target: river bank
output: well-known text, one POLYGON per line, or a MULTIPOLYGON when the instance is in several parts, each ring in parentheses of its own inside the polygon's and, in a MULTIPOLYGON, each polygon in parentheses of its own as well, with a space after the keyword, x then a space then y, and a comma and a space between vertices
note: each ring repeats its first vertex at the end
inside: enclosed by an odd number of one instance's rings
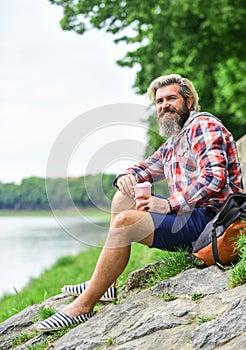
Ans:
POLYGON ((43 333, 37 332, 36 327, 38 323, 56 310, 62 310, 66 304, 71 302, 75 298, 61 293, 38 304, 32 305, 13 317, 0 324, 0 348, 20 350, 24 349, 35 350, 47 349, 62 350, 68 349, 99 350, 138 350, 143 349, 154 350, 158 349, 173 350, 185 349, 208 350, 218 349, 229 350, 244 350, 246 343, 246 324, 245 320, 246 306, 246 284, 232 288, 228 288, 229 271, 224 271, 213 265, 205 269, 191 268, 163 281, 156 281, 151 289, 146 287, 146 283, 157 264, 152 264, 132 273, 127 280, 124 287, 118 293, 118 302, 97 305, 96 315, 85 323, 58 331, 43 333))
POLYGON ((21 217, 25 216, 32 217, 42 217, 59 216, 57 217, 70 216, 68 217, 78 216, 93 217, 102 219, 107 220, 109 219, 110 215, 109 211, 104 211, 94 207, 79 208, 75 207, 77 208, 60 209, 54 210, 56 211, 48 210, 0 210, 0 217, 21 217))
MULTIPOLYGON (((65 256, 60 258, 53 264, 51 268, 44 270, 40 276, 36 278, 32 278, 23 289, 12 294, 5 294, 0 300, 0 323, 28 306, 39 303, 48 298, 59 293, 60 291, 60 287, 65 284, 78 283, 90 279, 93 270, 101 250, 100 246, 86 250, 74 256, 65 256)), ((131 257, 127 267, 118 280, 118 285, 119 287, 123 285, 129 273, 153 261, 157 260, 157 251, 154 249, 149 249, 148 247, 137 244, 133 244, 131 257)))
POLYGON ((7 211, 1 212, 0 219, 0 274, 1 278, 0 291, 0 297, 7 293, 11 293, 18 292, 28 283, 29 279, 38 277, 44 269, 49 268, 56 262, 58 258, 68 255, 75 255, 80 252, 96 246, 101 246, 106 236, 109 219, 109 214, 91 208, 83 211, 83 215, 77 212, 69 210, 64 210, 54 214, 50 211, 7 211))

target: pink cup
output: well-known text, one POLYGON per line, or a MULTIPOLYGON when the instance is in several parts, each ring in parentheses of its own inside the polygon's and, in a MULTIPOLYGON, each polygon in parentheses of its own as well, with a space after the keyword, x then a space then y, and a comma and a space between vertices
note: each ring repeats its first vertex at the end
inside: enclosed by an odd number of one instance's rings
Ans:
POLYGON ((145 197, 149 197, 151 194, 151 190, 152 184, 149 182, 145 182, 143 183, 139 183, 134 186, 135 198, 137 204, 138 202, 138 198, 145 197))

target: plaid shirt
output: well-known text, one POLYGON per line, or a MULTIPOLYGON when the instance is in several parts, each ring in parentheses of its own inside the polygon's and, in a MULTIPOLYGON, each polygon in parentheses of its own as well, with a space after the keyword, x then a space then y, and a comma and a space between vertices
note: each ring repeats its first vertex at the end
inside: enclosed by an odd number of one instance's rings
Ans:
POLYGON ((171 204, 177 213, 188 212, 194 207, 220 207, 228 195, 233 192, 238 192, 242 187, 242 179, 240 166, 235 142, 231 134, 217 118, 206 112, 201 113, 191 112, 180 133, 170 138, 151 156, 146 160, 132 167, 127 169, 126 173, 135 175, 138 182, 142 182, 146 181, 155 182, 166 179, 169 187, 170 195, 169 199, 171 204))

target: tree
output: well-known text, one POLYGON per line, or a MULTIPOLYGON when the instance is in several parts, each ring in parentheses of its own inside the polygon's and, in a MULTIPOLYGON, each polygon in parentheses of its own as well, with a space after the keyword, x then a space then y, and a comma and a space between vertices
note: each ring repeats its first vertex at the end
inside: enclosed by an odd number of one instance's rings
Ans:
POLYGON ((103 29, 115 36, 115 42, 125 41, 129 46, 129 50, 132 43, 134 48, 116 63, 122 66, 132 67, 137 65, 138 69, 134 86, 139 94, 146 93, 146 88, 152 79, 160 75, 176 72, 188 77, 193 81, 199 92, 203 109, 216 114, 233 133, 236 139, 246 133, 246 104, 245 100, 246 86, 246 47, 244 43, 246 35, 245 19, 246 15, 245 0, 161 0, 157 1, 151 0, 48 0, 53 4, 62 6, 64 15, 61 21, 61 25, 64 30, 73 30, 82 35, 92 28, 103 29))

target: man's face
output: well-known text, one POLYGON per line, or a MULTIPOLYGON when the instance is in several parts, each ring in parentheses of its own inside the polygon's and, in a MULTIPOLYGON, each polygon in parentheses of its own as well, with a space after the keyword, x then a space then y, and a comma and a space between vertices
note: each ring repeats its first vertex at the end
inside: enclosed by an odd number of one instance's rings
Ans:
POLYGON ((180 85, 176 84, 172 84, 171 85, 160 87, 156 92, 156 103, 157 113, 160 129, 160 134, 163 136, 171 136, 177 134, 181 129, 183 125, 187 119, 189 115, 191 106, 193 102, 192 99, 185 100, 179 92, 180 85))

